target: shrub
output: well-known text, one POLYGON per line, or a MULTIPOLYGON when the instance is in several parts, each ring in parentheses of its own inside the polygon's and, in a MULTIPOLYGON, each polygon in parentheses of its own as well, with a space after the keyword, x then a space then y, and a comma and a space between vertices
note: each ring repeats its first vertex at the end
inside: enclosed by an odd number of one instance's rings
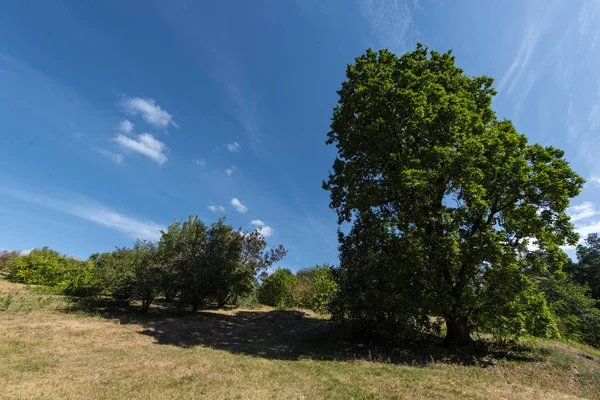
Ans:
POLYGON ((20 253, 19 251, 12 251, 10 252, 5 250, 1 252, 0 253, 0 271, 9 271, 11 263, 16 259, 19 257, 20 253))
POLYGON ((29 254, 15 258, 10 264, 9 274, 12 281, 20 283, 52 287, 65 294, 77 296, 89 296, 97 294, 100 290, 100 286, 96 275, 94 266, 91 262, 78 260, 61 254, 46 247, 39 249, 32 250, 29 254))
POLYGON ((297 282, 297 277, 288 269, 277 269, 274 273, 266 278, 259 289, 258 298, 261 303, 270 306, 284 308, 293 307, 295 304, 293 296, 293 289, 297 282))
POLYGON ((316 312, 323 313, 327 311, 331 302, 334 297, 337 290, 337 285, 333 279, 332 267, 326 264, 321 266, 319 265, 309 268, 303 269, 297 272, 297 282, 294 288, 294 298, 298 306, 309 309, 316 312))

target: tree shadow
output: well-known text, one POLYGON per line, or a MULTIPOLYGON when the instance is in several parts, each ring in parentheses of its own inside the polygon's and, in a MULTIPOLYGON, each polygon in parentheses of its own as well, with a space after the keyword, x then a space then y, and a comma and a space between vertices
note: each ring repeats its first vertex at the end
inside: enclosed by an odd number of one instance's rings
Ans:
POLYGON ((373 339, 367 340, 362 336, 326 319, 313 317, 299 310, 274 310, 268 311, 256 310, 230 311, 212 310, 196 313, 182 312, 172 304, 164 303, 146 314, 133 307, 120 306, 111 301, 92 301, 88 299, 75 299, 71 306, 62 311, 69 313, 75 312, 96 315, 111 320, 117 320, 122 324, 135 324, 143 327, 138 333, 153 337, 157 344, 178 346, 185 348, 199 346, 270 359, 297 360, 306 358, 332 361, 363 360, 420 366, 441 362, 485 366, 494 365, 496 359, 535 361, 540 358, 531 349, 516 343, 502 343, 479 340, 472 349, 459 351, 447 349, 442 345, 441 338, 434 336, 403 346, 395 346, 373 339))

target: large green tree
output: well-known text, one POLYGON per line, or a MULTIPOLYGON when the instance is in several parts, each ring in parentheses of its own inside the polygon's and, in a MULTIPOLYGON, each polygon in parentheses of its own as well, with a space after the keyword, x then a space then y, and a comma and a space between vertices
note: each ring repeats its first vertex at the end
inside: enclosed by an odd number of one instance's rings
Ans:
POLYGON ((534 310, 543 311, 544 301, 533 292, 529 276, 547 269, 559 269, 567 259, 559 246, 578 240, 566 212, 570 199, 578 194, 584 182, 570 167, 559 149, 528 144, 527 137, 517 132, 510 121, 498 119, 491 107, 494 91, 492 78, 467 76, 449 52, 441 54, 420 45, 415 50, 400 57, 386 50, 376 52, 369 50, 347 67, 347 78, 340 89, 327 142, 337 147, 337 157, 324 188, 330 192, 332 208, 337 211, 340 226, 341 264, 336 274, 340 288, 333 316, 384 326, 396 331, 426 327, 432 314, 443 316, 447 327, 446 343, 456 345, 470 344, 470 328, 495 310, 499 315, 519 321, 518 328, 527 330, 530 319, 517 315, 534 310), (522 304, 530 299, 535 306, 522 304), (533 252, 532 243, 540 250, 533 252))

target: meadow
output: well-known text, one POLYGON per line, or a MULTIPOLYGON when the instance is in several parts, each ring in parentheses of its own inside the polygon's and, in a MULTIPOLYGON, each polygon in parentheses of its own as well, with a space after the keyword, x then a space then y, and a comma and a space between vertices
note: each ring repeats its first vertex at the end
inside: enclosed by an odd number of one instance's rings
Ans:
POLYGON ((491 343, 482 338, 476 345, 479 352, 462 355, 448 352, 441 346, 420 347, 416 350, 398 348, 377 352, 376 347, 347 341, 344 332, 325 317, 301 310, 251 309, 210 310, 176 317, 158 301, 146 315, 135 308, 120 308, 106 302, 82 302, 70 297, 46 293, 38 288, 12 283, 2 279, 0 285, 0 399, 140 399, 157 398, 180 399, 267 399, 276 398, 299 399, 370 399, 375 398, 410 399, 551 399, 600 398, 600 352, 584 345, 547 340, 527 339, 514 344, 491 343))

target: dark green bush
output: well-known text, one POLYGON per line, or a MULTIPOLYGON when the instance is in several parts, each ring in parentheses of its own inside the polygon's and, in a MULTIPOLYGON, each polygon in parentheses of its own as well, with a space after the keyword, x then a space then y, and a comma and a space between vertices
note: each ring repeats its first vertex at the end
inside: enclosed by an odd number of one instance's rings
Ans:
POLYGON ((259 289, 258 298, 261 303, 273 307, 286 308, 295 306, 293 290, 297 282, 297 277, 288 269, 277 269, 276 271, 265 279, 259 289))

